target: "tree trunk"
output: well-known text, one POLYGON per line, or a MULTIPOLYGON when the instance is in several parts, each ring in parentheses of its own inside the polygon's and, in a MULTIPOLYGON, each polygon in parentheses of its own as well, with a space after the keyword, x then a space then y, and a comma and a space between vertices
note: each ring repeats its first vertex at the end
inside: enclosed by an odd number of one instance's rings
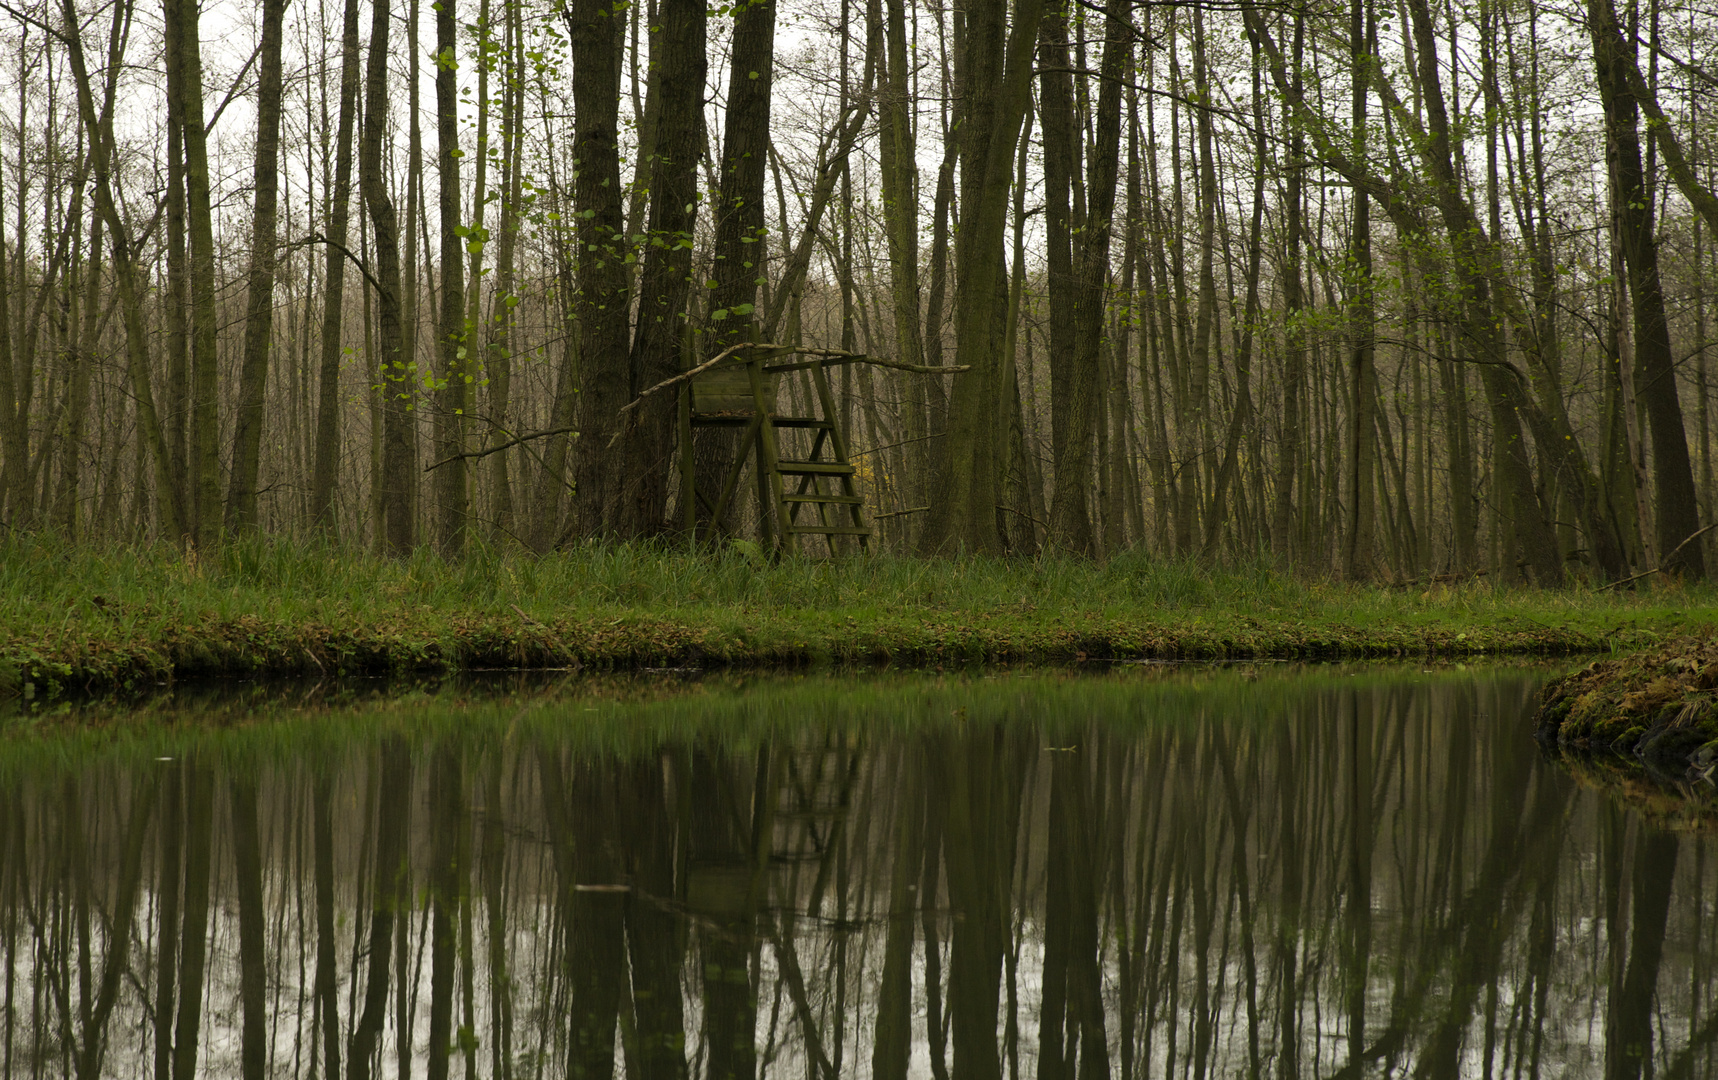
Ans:
MULTIPOLYGON (((897 358, 908 365, 925 363, 920 309, 918 176, 909 72, 912 61, 908 48, 904 0, 869 0, 874 42, 881 37, 884 52, 878 98, 880 182, 891 279, 891 293, 897 358)), ((900 373, 895 376, 901 389, 901 438, 907 440, 901 498, 904 507, 922 506, 927 494, 929 454, 923 383, 934 376, 900 373)))
POLYGON ((382 400, 383 423, 379 499, 382 516, 382 549, 397 556, 409 552, 414 544, 414 498, 415 491, 412 401, 415 365, 403 350, 398 220, 383 171, 383 138, 387 122, 389 8, 378 0, 373 6, 363 131, 360 147, 360 187, 371 225, 377 295, 377 350, 372 362, 382 400))
MULTIPOLYGON (((1563 568, 1554 535, 1540 508, 1519 417, 1526 403, 1515 373, 1506 369, 1501 314, 1492 303, 1494 248, 1462 193, 1451 156, 1451 139, 1432 24, 1425 0, 1405 0, 1414 24, 1419 80, 1426 107, 1428 139, 1421 152, 1451 244, 1455 248, 1458 279, 1463 288, 1465 330, 1482 368, 1482 378, 1492 415, 1494 445, 1501 488, 1493 497, 1509 511, 1500 521, 1512 536, 1513 548, 1533 571, 1538 584, 1552 587, 1563 582, 1563 568)), ((1505 579, 1520 577, 1513 558, 1506 557, 1507 565, 1497 568, 1505 579)))
POLYGON ((1654 218, 1655 191, 1649 186, 1641 164, 1637 100, 1624 72, 1635 60, 1623 40, 1609 0, 1589 0, 1589 16, 1600 95, 1605 107, 1611 188, 1626 266, 1634 327, 1635 361, 1633 387, 1645 410, 1650 428, 1656 492, 1657 545, 1665 570, 1697 580, 1705 576, 1703 545, 1683 543, 1699 530, 1699 510, 1679 396, 1659 267, 1654 218))
MULTIPOLYGON (((682 343, 689 301, 698 190, 697 167, 705 136, 701 100, 706 74, 706 8, 701 0, 661 0, 652 36, 653 93, 659 102, 649 177, 649 228, 640 276, 638 326, 632 345, 627 397, 673 376, 681 367, 682 343)), ((619 455, 629 479, 615 510, 614 531, 623 536, 646 536, 661 530, 666 514, 670 458, 675 442, 675 397, 661 393, 643 403, 628 424, 619 455)))
POLYGON ((1051 501, 1049 543, 1075 554, 1092 555, 1093 538, 1086 493, 1090 480, 1090 424, 1078 425, 1074 419, 1076 398, 1083 396, 1081 418, 1089 420, 1094 380, 1080 377, 1078 370, 1077 309, 1083 294, 1074 272, 1073 239, 1084 223, 1073 217, 1072 188, 1083 156, 1070 72, 1067 10, 1061 0, 1052 0, 1039 30, 1040 86, 1038 113, 1043 134, 1044 214, 1047 243, 1046 268, 1047 324, 1050 382, 1051 459, 1054 478, 1051 501))
MULTIPOLYGON (((1362 582, 1373 577, 1376 490, 1374 484, 1377 448, 1375 407, 1377 387, 1374 359, 1374 315, 1369 196, 1359 184, 1353 186, 1354 218, 1350 256, 1351 295, 1349 306, 1350 362, 1350 423, 1347 461, 1348 527, 1346 531, 1345 577, 1362 582)), ((1353 159, 1364 162, 1367 149, 1366 129, 1372 49, 1368 46, 1370 11, 1364 0, 1351 0, 1350 33, 1353 159)))
MULTIPOLYGON (((110 169, 113 158, 110 95, 98 117, 78 27, 80 23, 72 0, 62 0, 62 13, 66 30, 68 58, 76 86, 79 113, 90 144, 96 208, 106 223, 111 249, 111 261, 125 329, 127 375, 136 404, 143 447, 152 463, 162 530, 176 543, 184 537, 187 527, 186 507, 179 498, 179 486, 155 404, 150 375, 148 332, 144 320, 129 230, 114 197, 110 169)), ((117 44, 110 45, 109 67, 118 66, 117 44)))
POLYGON ((1005 26, 1007 13, 1001 3, 976 7, 966 15, 960 90, 965 102, 959 129, 961 219, 956 250, 956 364, 971 368, 956 381, 949 408, 946 457, 920 547, 927 552, 964 551, 976 554, 1000 554, 1002 546, 997 520, 1005 448, 997 446, 998 418, 1005 400, 999 383, 1003 363, 993 350, 990 333, 1002 314, 997 309, 1014 149, 1028 94, 1033 48, 1045 0, 1015 0, 1013 28, 1005 26))
MULTIPOLYGON (((1295 508, 1295 483, 1300 474, 1303 419, 1301 413, 1305 382, 1305 331, 1301 314, 1305 306, 1301 251, 1304 201, 1305 135, 1302 126, 1291 117, 1284 118, 1290 130, 1287 165, 1284 240, 1286 252, 1280 271, 1284 311, 1283 374, 1282 392, 1283 408, 1272 523, 1272 546, 1279 558, 1294 560, 1300 556, 1298 538, 1300 516, 1295 508)), ((1304 80, 1302 62, 1305 32, 1305 15, 1296 9, 1290 75, 1292 82, 1291 97, 1298 98, 1304 80)))
MULTIPOLYGON (((464 252, 459 172, 458 103, 455 0, 440 0, 435 4, 438 209, 440 240, 440 302, 437 339, 438 364, 435 417, 436 456, 434 525, 437 548, 444 558, 455 559, 463 555, 469 499, 469 467, 466 459, 457 456, 463 452, 474 373, 481 370, 469 352, 464 281, 464 252)), ((481 236, 471 241, 481 246, 481 236)))
POLYGON ((619 128, 621 21, 602 0, 573 0, 565 8, 573 67, 572 88, 575 107, 574 156, 579 164, 573 183, 574 232, 577 251, 577 289, 572 305, 577 324, 580 367, 579 438, 575 447, 574 529, 584 536, 599 537, 615 533, 617 510, 628 480, 623 462, 616 461, 608 447, 620 423, 619 410, 631 400, 628 355, 629 276, 619 164, 619 128))
POLYGON ((178 71, 169 71, 169 93, 177 96, 183 130, 189 247, 189 284, 191 319, 190 436, 188 541, 204 548, 216 540, 220 513, 218 426, 219 386, 217 344, 218 318, 215 291, 215 256, 201 58, 199 5, 193 0, 164 0, 166 24, 177 31, 178 71))
POLYGON ((225 528, 231 535, 257 528, 257 502, 269 354, 273 339, 282 76, 282 24, 287 0, 263 0, 258 72, 256 148, 254 162, 254 210, 250 272, 231 475, 226 508, 225 528))
POLYGON ((324 304, 321 331, 315 442, 309 509, 311 524, 333 536, 336 522, 334 497, 338 479, 340 443, 340 377, 346 256, 340 248, 346 246, 349 228, 353 137, 359 85, 359 16, 357 0, 346 0, 343 6, 340 96, 334 187, 328 202, 327 244, 324 280, 324 304))
MULTIPOLYGON (((705 357, 744 337, 753 323, 758 286, 763 277, 762 253, 765 249, 765 188, 770 132, 770 88, 773 82, 776 0, 762 0, 742 6, 735 14, 718 195, 714 210, 713 287, 709 295, 708 338, 699 348, 705 357)), ((698 486, 704 490, 718 490, 736 453, 745 453, 733 431, 721 428, 706 428, 696 434, 694 445, 698 486)), ((717 522, 726 529, 732 522, 717 522)))

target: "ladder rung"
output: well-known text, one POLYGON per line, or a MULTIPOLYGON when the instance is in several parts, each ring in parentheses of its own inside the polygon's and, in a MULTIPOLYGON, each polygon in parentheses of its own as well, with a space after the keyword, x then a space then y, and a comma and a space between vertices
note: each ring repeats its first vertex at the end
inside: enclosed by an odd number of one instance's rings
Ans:
POLYGON ((692 413, 690 419, 693 426, 744 426, 750 424, 753 420, 753 413, 724 412, 722 413, 692 413))
POLYGON ((788 527, 785 531, 792 534, 808 534, 862 536, 868 537, 873 534, 870 528, 853 526, 794 525, 788 527))
POLYGON ((831 421, 812 417, 786 417, 778 416, 772 418, 772 423, 777 427, 812 429, 832 429, 834 425, 831 421))
POLYGON ((792 493, 783 495, 783 501, 791 503, 810 503, 848 505, 863 505, 864 499, 859 496, 807 493, 800 494, 792 493))
POLYGON ((778 472, 797 475, 823 475, 850 476, 854 475, 854 468, 850 464, 835 462, 816 462, 781 460, 778 464, 778 472))

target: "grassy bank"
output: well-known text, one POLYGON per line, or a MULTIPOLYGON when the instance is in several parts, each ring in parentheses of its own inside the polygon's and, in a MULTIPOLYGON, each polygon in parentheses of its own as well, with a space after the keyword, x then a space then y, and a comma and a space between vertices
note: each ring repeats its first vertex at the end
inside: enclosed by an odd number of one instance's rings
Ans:
POLYGON ((1668 775, 1683 772, 1709 779, 1718 765, 1718 635, 1680 639, 1628 656, 1597 662, 1549 683, 1536 722, 1538 735, 1566 752, 1609 762, 1618 759, 1631 765, 1638 763, 1668 775))
POLYGON ((426 552, 401 561, 285 541, 254 540, 196 560, 166 548, 77 548, 46 539, 0 542, 0 690, 37 695, 210 676, 351 674, 493 667, 783 666, 835 661, 921 664, 1099 659, 1335 658, 1411 654, 1561 654, 1640 647, 1714 623, 1718 597, 1710 588, 1637 594, 1493 590, 1489 585, 1371 588, 1297 580, 1263 562, 1215 567, 1123 556, 1101 565, 1077 561, 914 560, 888 556, 770 564, 734 547, 699 554, 649 546, 591 546, 540 558, 483 549, 452 565, 426 552))

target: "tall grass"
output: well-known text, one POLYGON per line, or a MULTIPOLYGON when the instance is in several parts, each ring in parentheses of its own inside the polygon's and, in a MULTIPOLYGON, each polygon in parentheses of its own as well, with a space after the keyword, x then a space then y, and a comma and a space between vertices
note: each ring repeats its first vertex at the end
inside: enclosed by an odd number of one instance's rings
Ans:
POLYGON ((187 674, 307 673, 485 666, 630 665, 702 660, 713 663, 778 664, 823 659, 1074 659, 1084 655, 1201 657, 1386 655, 1407 652, 1567 652, 1635 646, 1718 620, 1718 594, 1709 586, 1624 591, 1499 589, 1483 582, 1426 589, 1363 586, 1290 576, 1262 557, 1209 563, 1126 553, 1102 563, 1072 559, 917 559, 881 553, 833 560, 763 559, 752 545, 729 544, 696 551, 662 544, 586 544, 540 557, 474 542, 466 557, 449 562, 424 549, 398 560, 312 541, 251 537, 196 557, 165 546, 74 546, 50 537, 0 539, 0 694, 45 680, 53 686, 134 684, 187 674))
POLYGON ((1353 585, 1292 576, 1262 557, 1211 563, 1128 552, 1102 563, 1075 559, 920 559, 880 553, 834 560, 766 559, 732 544, 696 551, 660 544, 586 544, 540 557, 474 542, 464 558, 449 563, 425 548, 397 560, 318 542, 259 537, 230 542, 211 555, 189 557, 167 546, 71 546, 50 536, 0 540, 0 624, 64 622, 99 612, 111 617, 144 616, 344 613, 353 616, 392 610, 494 611, 516 605, 528 612, 612 608, 660 612, 708 608, 898 612, 916 610, 1046 614, 1062 611, 1148 610, 1168 614, 1206 611, 1314 616, 1341 614, 1358 621, 1438 610, 1454 615, 1644 613, 1667 609, 1714 610, 1718 597, 1712 586, 1626 591, 1507 589, 1480 582, 1426 589, 1353 585))

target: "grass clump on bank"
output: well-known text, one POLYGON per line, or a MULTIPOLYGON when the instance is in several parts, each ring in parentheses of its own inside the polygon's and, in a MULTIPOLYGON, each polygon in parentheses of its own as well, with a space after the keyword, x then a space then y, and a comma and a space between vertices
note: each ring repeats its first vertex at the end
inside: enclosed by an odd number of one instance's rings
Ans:
POLYGON ((1643 646, 1713 622, 1717 595, 1709 588, 1630 595, 1584 591, 1499 590, 1476 584, 1403 590, 1296 580, 1263 561, 1213 566, 1127 554, 1101 564, 1078 560, 915 559, 881 554, 830 561, 766 561, 733 545, 697 552, 657 545, 587 545, 541 557, 481 547, 451 564, 426 551, 398 560, 317 544, 262 538, 237 542, 197 559, 167 547, 76 547, 44 537, 0 541, 0 687, 39 694, 86 686, 108 688, 203 676, 325 675, 496 667, 781 666, 823 662, 1067 661, 1088 657, 1191 659, 1360 657, 1405 654, 1561 654, 1643 646))

